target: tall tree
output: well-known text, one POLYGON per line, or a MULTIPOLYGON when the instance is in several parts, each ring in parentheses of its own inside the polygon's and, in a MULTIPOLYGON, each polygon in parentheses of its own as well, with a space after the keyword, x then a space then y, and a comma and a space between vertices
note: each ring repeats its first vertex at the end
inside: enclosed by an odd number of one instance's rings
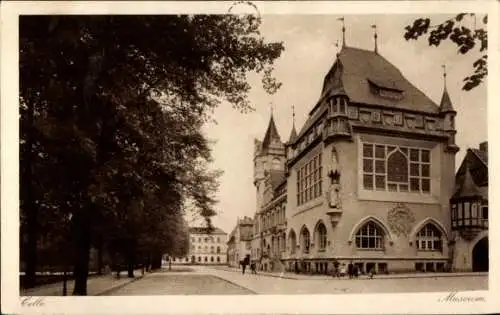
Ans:
POLYGON ((271 75, 274 60, 279 57, 283 49, 282 43, 265 43, 259 31, 260 19, 253 16, 213 15, 170 15, 166 16, 22 16, 20 23, 21 171, 23 175, 21 185, 21 216, 27 240, 23 250, 27 271, 36 268, 36 249, 40 228, 45 225, 49 231, 55 231, 46 221, 55 225, 71 216, 75 282, 74 295, 85 295, 90 246, 95 242, 124 245, 132 251, 123 253, 131 267, 141 247, 155 256, 182 238, 174 238, 185 228, 180 222, 184 202, 191 199, 202 216, 208 218, 214 215, 214 192, 217 188, 217 174, 210 173, 206 167, 211 158, 209 147, 199 128, 210 116, 214 108, 225 101, 244 112, 252 109, 247 98, 250 87, 246 80, 246 73, 255 71, 262 74, 264 89, 273 94, 280 85, 271 75), (164 233, 147 240, 145 228, 164 233))
POLYGON ((449 41, 456 44, 459 54, 467 54, 477 47, 481 55, 473 64, 474 72, 470 75, 464 78, 463 90, 469 91, 481 84, 487 78, 487 48, 488 44, 487 29, 487 15, 480 16, 473 13, 461 13, 439 24, 432 25, 430 18, 420 18, 414 21, 412 25, 406 25, 404 37, 407 41, 411 39, 415 40, 423 36, 428 36, 429 45, 438 47, 444 41, 449 41))

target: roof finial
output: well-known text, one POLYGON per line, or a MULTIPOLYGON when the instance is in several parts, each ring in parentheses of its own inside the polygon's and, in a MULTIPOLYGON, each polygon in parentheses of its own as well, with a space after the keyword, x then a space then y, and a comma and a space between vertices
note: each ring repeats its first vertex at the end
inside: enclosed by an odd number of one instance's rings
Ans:
POLYGON ((271 116, 273 116, 274 108, 274 103, 272 101, 270 102, 271 116))
POLYGON ((292 105, 292 121, 294 127, 295 124, 295 114, 294 105, 292 105))
POLYGON ((345 32, 345 28, 344 17, 341 17, 337 19, 342 22, 342 31, 343 35, 342 40, 343 38, 342 47, 344 47, 346 46, 345 32))
POLYGON ((444 85, 445 90, 446 88, 446 79, 447 75, 446 70, 446 65, 444 64, 442 65, 443 71, 443 75, 444 85))
POLYGON ((374 49, 375 53, 378 53, 377 38, 378 37, 377 30, 377 26, 375 25, 371 25, 371 26, 374 30, 374 49))

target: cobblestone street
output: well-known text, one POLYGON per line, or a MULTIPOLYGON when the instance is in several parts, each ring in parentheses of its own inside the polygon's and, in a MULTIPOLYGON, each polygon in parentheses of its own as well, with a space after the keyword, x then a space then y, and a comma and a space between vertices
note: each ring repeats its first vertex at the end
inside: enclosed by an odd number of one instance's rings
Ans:
POLYGON ((339 294, 348 293, 387 293, 456 291, 479 290, 488 290, 488 276, 483 274, 473 274, 450 276, 433 276, 413 278, 383 278, 348 280, 325 278, 294 279, 274 277, 263 275, 242 274, 231 270, 224 270, 208 267, 194 267, 192 272, 159 272, 147 275, 144 279, 135 282, 109 293, 113 295, 146 295, 209 294, 215 295, 228 294, 339 294))

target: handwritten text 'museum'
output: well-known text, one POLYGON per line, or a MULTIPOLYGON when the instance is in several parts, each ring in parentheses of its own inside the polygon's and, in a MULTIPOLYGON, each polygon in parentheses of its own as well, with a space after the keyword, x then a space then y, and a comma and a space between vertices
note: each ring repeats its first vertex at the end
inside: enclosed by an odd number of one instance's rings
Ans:
POLYGON ((439 302, 454 302, 458 303, 477 302, 485 302, 485 298, 481 296, 469 296, 461 295, 457 292, 451 292, 445 297, 438 299, 439 302))

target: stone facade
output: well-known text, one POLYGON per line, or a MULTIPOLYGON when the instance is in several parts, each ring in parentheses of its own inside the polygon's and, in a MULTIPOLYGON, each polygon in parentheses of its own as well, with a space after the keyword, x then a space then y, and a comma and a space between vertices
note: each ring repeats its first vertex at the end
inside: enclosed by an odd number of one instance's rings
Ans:
POLYGON ((252 218, 246 217, 237 220, 236 226, 233 230, 229 235, 229 239, 227 245, 227 249, 228 265, 231 267, 239 267, 240 261, 244 259, 247 255, 251 256, 251 249, 253 222, 252 218))
POLYGON ((218 228, 209 231, 205 228, 197 227, 190 227, 190 249, 188 255, 184 257, 172 257, 172 264, 196 264, 219 265, 227 265, 227 233, 218 228))
POLYGON ((336 61, 326 76, 320 98, 310 111, 309 116, 299 133, 293 128, 289 141, 282 144, 272 116, 263 142, 256 140, 254 181, 257 192, 257 204, 252 245, 252 259, 263 269, 274 270, 282 268, 299 272, 330 273, 341 264, 357 263, 362 273, 373 269, 378 272, 401 272, 417 270, 444 270, 450 268, 453 249, 449 244, 452 239, 450 216, 450 201, 455 189, 455 155, 458 150, 455 141, 454 111, 445 86, 440 106, 436 104, 403 77, 401 73, 378 53, 344 46, 336 61))

